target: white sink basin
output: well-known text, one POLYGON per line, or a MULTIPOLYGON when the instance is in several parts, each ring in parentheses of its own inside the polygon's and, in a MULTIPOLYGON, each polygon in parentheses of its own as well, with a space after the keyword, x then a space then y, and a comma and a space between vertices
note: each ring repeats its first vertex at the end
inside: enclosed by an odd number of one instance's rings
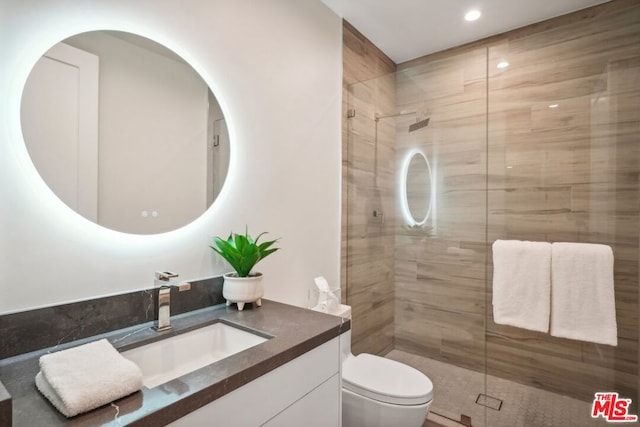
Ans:
POLYGON ((268 339, 223 323, 216 323, 211 325, 142 346, 123 352, 123 356, 137 364, 143 372, 143 382, 146 387, 152 388, 234 354, 264 342, 268 339))

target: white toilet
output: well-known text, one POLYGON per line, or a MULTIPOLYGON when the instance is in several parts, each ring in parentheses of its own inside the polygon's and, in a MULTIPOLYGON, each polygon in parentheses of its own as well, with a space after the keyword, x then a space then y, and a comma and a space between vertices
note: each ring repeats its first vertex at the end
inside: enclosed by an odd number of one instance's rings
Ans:
MULTIPOLYGON (((340 336, 342 371, 342 408, 343 427, 422 427, 433 398, 433 384, 428 377, 416 369, 396 361, 369 354, 361 354, 354 356, 351 352, 351 329, 340 336)), ((351 308, 341 304, 339 310, 332 313, 347 318, 351 318, 351 308)))

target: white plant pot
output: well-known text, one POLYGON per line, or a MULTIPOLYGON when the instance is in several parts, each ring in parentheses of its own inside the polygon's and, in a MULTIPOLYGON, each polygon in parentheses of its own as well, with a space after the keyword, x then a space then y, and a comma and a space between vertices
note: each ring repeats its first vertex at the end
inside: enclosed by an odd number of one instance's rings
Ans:
POLYGON ((237 303, 239 312, 243 310, 245 303, 251 303, 255 302, 257 306, 261 306, 261 299, 264 294, 262 282, 262 273, 256 273, 248 277, 237 277, 235 272, 224 274, 223 297, 227 300, 225 305, 229 306, 233 303, 237 303))

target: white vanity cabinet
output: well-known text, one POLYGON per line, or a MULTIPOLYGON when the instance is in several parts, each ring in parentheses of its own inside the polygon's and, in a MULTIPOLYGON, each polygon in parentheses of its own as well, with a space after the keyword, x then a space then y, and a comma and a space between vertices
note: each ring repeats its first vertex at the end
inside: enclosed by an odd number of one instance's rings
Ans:
POLYGON ((340 397, 341 391, 339 337, 329 341, 222 397, 168 425, 175 427, 206 427, 219 424, 228 427, 249 427, 254 426, 287 427, 301 425, 309 427, 328 427, 341 425, 341 416, 340 397))
POLYGON ((341 416, 340 403, 340 374, 336 374, 328 380, 300 399, 263 425, 265 427, 290 427, 294 426, 315 427, 339 426, 339 417, 341 416))

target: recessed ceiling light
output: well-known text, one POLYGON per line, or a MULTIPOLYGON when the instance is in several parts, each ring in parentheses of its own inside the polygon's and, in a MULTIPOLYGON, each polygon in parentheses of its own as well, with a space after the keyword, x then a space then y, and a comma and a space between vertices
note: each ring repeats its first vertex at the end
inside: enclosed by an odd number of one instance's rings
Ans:
POLYGON ((506 61, 501 61, 497 64, 497 68, 502 69, 507 68, 509 65, 510 64, 506 61))
POLYGON ((479 10, 475 9, 468 11, 465 15, 465 20, 468 21, 474 21, 481 17, 481 13, 479 10))
POLYGON ((560 105, 558 104, 552 104, 547 107, 551 108, 556 108, 560 105))

